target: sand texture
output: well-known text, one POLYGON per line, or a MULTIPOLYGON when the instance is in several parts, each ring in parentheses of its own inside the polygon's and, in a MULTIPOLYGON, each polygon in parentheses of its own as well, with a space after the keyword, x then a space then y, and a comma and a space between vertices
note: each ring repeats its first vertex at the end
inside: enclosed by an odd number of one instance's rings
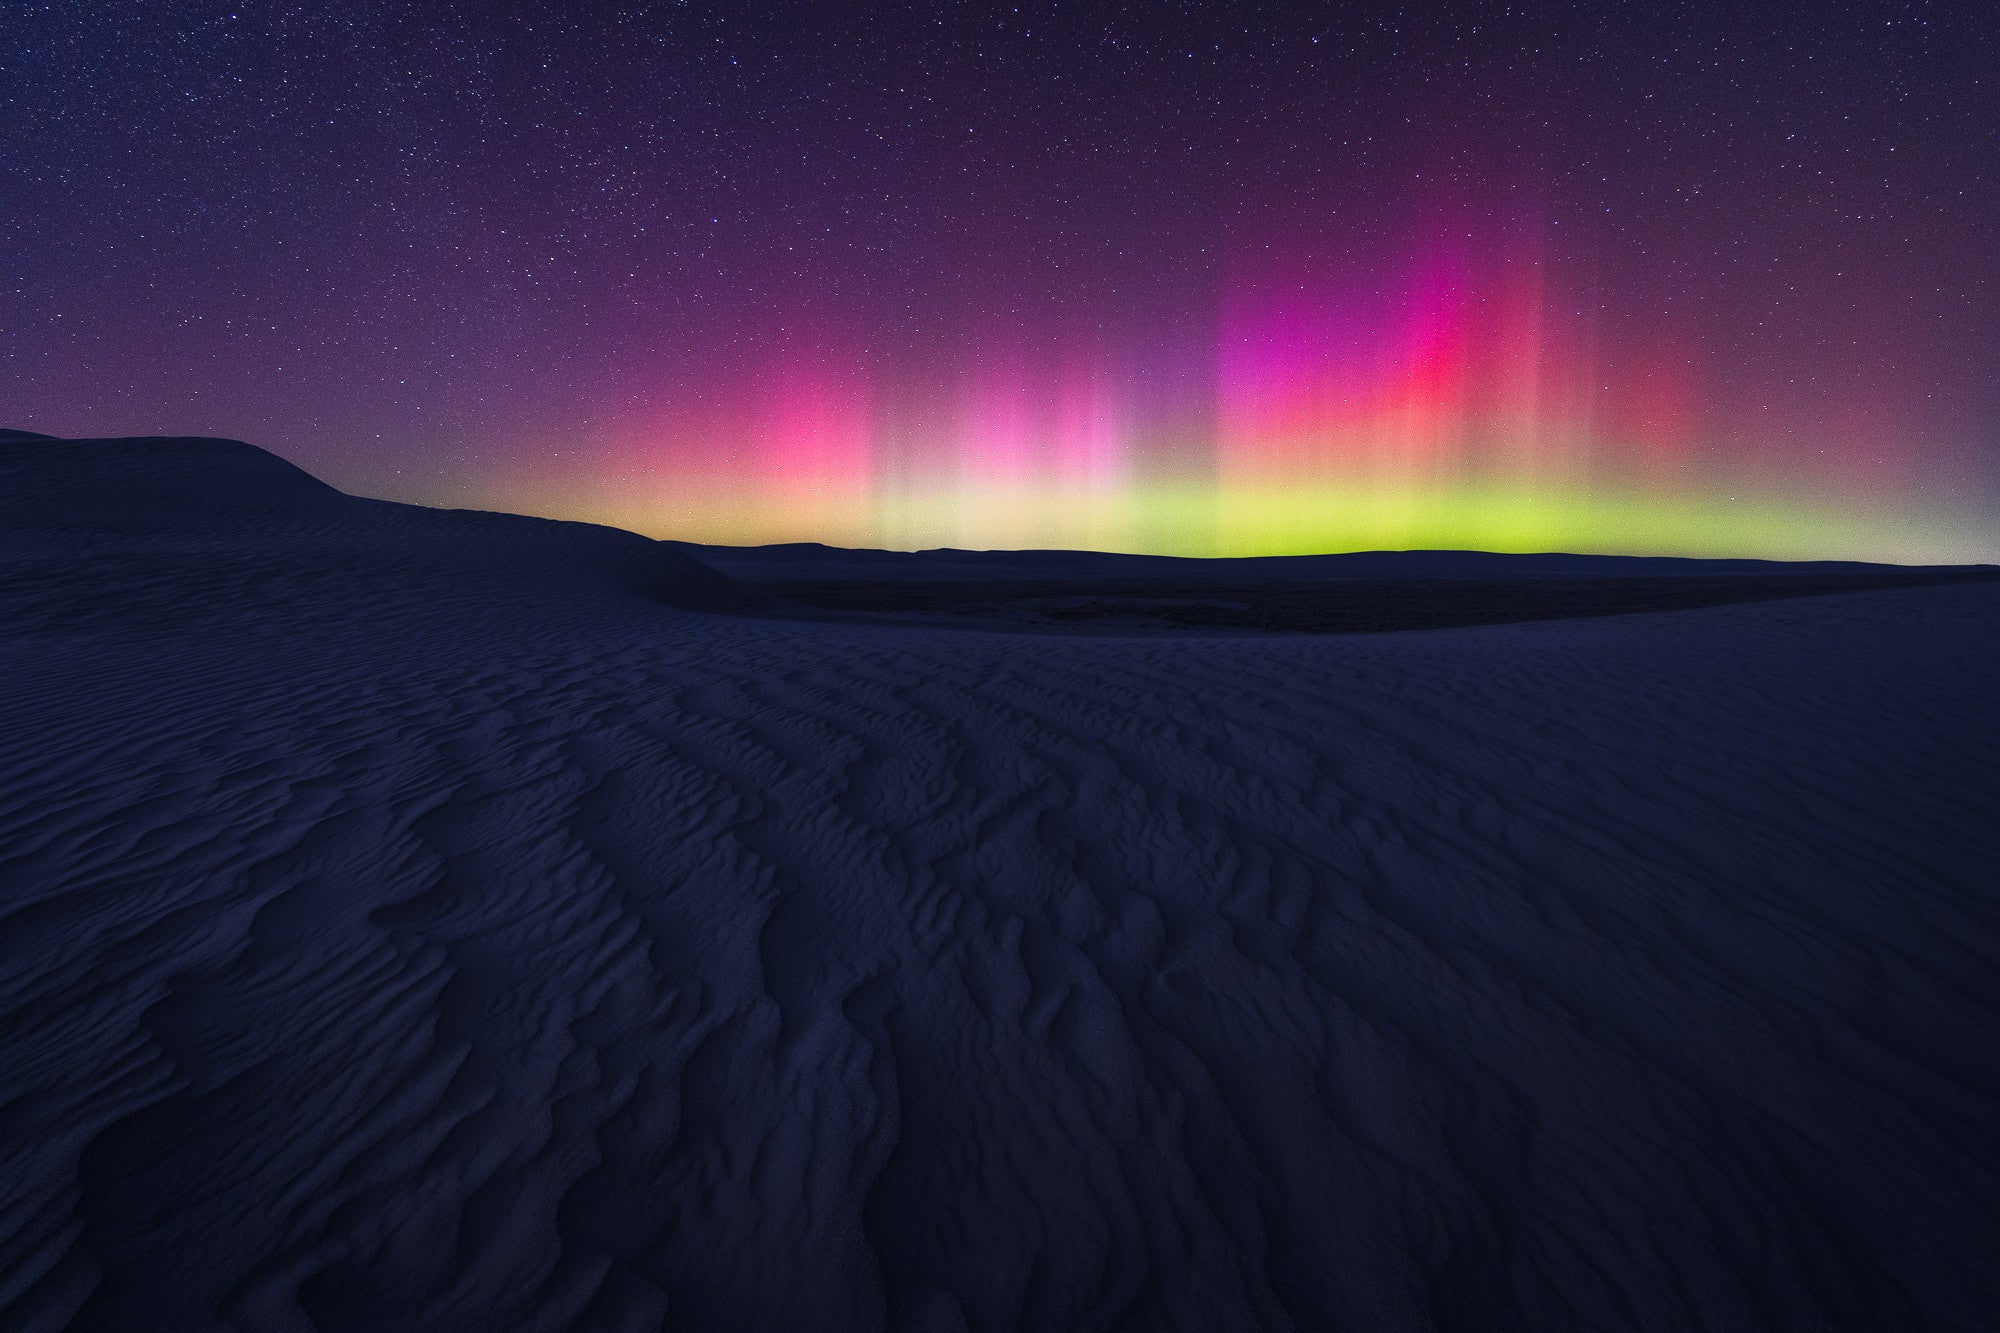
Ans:
POLYGON ((27 1329, 1977 1329, 2000 1301, 2000 584, 1875 589, 1665 612, 1381 634, 1033 633, 800 616, 675 547, 580 524, 422 510, 346 497, 257 449, 217 441, 56 442, 0 442, 0 1327, 27 1329))

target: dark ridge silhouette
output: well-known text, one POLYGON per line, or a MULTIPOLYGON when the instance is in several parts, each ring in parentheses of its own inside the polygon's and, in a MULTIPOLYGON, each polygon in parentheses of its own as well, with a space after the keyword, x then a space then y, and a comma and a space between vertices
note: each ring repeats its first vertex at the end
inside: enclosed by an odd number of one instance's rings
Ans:
POLYGON ((1394 631, 1691 609, 1703 606, 2000 578, 1994 566, 1906 566, 1834 561, 1805 562, 1431 551, 1206 560, 1087 552, 1034 551, 1006 552, 842 550, 813 544, 736 548, 684 545, 680 548, 725 572, 796 603, 835 612, 899 618, 910 623, 968 621, 989 627, 1338 633, 1394 631))
POLYGON ((837 548, 811 543, 739 547, 670 543, 743 580, 764 583, 863 582, 1030 583, 1071 579, 1151 585, 1206 584, 1249 586, 1393 578, 1449 579, 1763 576, 1856 574, 1925 568, 1851 561, 1806 561, 1436 550, 1356 552, 1320 555, 1198 558, 1087 551, 970 551, 943 549, 912 552, 837 548))
POLYGON ((766 605, 769 600, 664 544, 609 527, 478 511, 437 509, 348 496, 274 454, 240 441, 190 437, 60 440, 13 433, 0 444, 0 554, 9 561, 13 594, 47 592, 49 613, 67 622, 140 604, 189 612, 197 624, 258 605, 280 619, 346 608, 366 616, 365 588, 456 579, 456 594, 506 599, 536 583, 567 586, 575 596, 635 595, 668 605, 719 612, 766 605))

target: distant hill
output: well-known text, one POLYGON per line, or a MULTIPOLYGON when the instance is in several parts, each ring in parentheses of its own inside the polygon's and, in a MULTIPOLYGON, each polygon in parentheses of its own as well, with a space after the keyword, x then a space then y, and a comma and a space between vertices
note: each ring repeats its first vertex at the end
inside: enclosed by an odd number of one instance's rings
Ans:
POLYGON ((1906 568, 1848 561, 1785 562, 1750 559, 1703 559, 1562 553, 1515 554, 1474 551, 1385 551, 1295 556, 1200 558, 1080 551, 969 551, 946 548, 914 552, 837 548, 808 543, 737 547, 673 543, 714 568, 752 582, 867 581, 974 581, 1109 580, 1182 583, 1259 584, 1395 578, 1448 579, 1639 577, 1856 573, 1906 568))
POLYGON ((163 605, 176 579, 232 597, 270 602, 276 610, 310 596, 314 612, 368 614, 360 583, 379 591, 400 583, 471 574, 470 588, 518 586, 522 581, 567 583, 579 594, 635 595, 684 609, 733 610, 766 600, 679 550, 626 531, 595 525, 481 511, 437 509, 347 495, 271 452, 240 441, 199 437, 147 437, 65 440, 9 430, 0 434, 0 562, 13 577, 13 592, 60 577, 71 612, 97 598, 123 605, 141 583, 154 591, 144 600, 163 605))

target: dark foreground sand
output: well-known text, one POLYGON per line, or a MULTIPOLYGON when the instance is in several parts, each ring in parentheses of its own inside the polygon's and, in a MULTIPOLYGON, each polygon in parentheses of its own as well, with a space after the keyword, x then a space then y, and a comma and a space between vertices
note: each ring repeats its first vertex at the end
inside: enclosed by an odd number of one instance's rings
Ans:
POLYGON ((350 500, 249 447, 206 442, 67 445, 0 441, 0 1327, 32 1329, 1983 1328, 2000 1299, 2000 584, 1880 589, 1661 613, 1375 635, 1024 632, 790 618, 672 548, 600 529, 350 500))

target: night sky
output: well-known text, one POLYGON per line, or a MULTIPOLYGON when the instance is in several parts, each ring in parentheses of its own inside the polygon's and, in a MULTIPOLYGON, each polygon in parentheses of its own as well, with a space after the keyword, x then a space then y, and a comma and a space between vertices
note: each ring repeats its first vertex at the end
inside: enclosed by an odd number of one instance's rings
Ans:
POLYGON ((853 545, 1077 546, 1206 554, 1428 546, 1937 560, 2000 559, 2000 31, 1988 3, 1211 5, 205 4, 86 2, 0 6, 0 424, 64 435, 211 433, 253 440, 361 494, 607 521, 657 535, 732 542, 818 539, 853 545))

